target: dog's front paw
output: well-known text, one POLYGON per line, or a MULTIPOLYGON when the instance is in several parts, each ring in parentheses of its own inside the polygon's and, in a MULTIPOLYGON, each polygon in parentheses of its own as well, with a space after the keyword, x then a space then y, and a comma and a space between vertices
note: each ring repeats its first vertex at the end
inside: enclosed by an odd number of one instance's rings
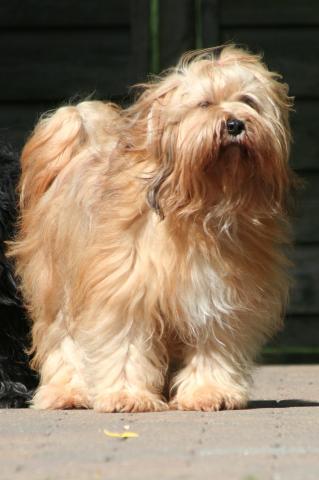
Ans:
POLYGON ((221 391, 218 387, 212 386, 205 386, 199 387, 191 391, 181 393, 177 392, 176 396, 169 402, 170 409, 198 411, 212 411, 238 409, 244 408, 247 403, 247 397, 245 393, 239 393, 231 390, 225 391, 221 391))
POLYGON ((37 390, 32 402, 32 406, 34 409, 45 410, 83 408, 91 408, 90 402, 85 392, 79 389, 71 388, 68 385, 48 384, 42 386, 37 390))
POLYGON ((147 392, 130 393, 125 391, 120 392, 106 393, 97 397, 94 402, 93 409, 99 412, 147 412, 168 410, 168 405, 160 396, 147 392))

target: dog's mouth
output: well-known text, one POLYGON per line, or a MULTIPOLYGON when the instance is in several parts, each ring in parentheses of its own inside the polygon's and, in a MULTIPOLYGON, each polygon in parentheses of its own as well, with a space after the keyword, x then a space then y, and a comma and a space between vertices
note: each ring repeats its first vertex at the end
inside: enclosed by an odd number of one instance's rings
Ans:
POLYGON ((236 160, 247 159, 249 156, 249 150, 246 143, 231 139, 229 142, 224 142, 220 148, 218 158, 229 161, 236 160))
POLYGON ((214 156, 213 161, 209 161, 206 166, 205 171, 208 175, 213 177, 227 175, 232 175, 240 168, 245 170, 246 172, 251 170, 251 162, 252 156, 246 143, 234 141, 226 142, 222 143, 214 156))
POLYGON ((244 169, 246 173, 250 171, 253 165, 255 157, 251 133, 246 121, 245 127, 238 135, 231 135, 226 128, 226 123, 222 124, 215 138, 215 145, 212 151, 212 155, 208 160, 205 170, 214 174, 216 174, 216 167, 232 171, 240 167, 244 169))

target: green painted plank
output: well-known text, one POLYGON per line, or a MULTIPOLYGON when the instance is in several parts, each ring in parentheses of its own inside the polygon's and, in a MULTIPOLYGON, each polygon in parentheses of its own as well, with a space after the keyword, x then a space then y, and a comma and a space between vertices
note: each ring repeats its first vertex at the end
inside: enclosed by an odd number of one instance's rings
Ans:
POLYGON ((291 114, 291 122, 293 138, 291 161, 293 167, 298 170, 319 170, 319 149, 318 120, 319 100, 302 100, 297 98, 295 104, 295 112, 291 114))
POLYGON ((160 70, 170 67, 175 65, 181 55, 186 51, 195 48, 196 42, 196 28, 195 5, 194 0, 159 0, 159 34, 160 56, 160 70))
POLYGON ((130 69, 131 52, 130 31, 127 27, 102 30, 74 30, 65 32, 48 30, 34 31, 0 32, 0 54, 1 60, 0 73, 0 101, 35 101, 67 99, 76 94, 87 95, 95 91, 100 96, 107 98, 124 94, 127 90, 131 74, 130 69))
POLYGON ((280 332, 269 342, 268 347, 275 349, 284 349, 288 351, 292 349, 304 349, 310 351, 310 352, 319 351, 319 314, 315 315, 303 315, 287 316, 283 330, 280 332))
POLYGON ((96 0, 92 1, 84 0, 47 0, 43 1, 37 0, 11 0, 0 2, 0 27, 11 28, 15 28, 19 27, 30 28, 64 27, 69 28, 83 26, 102 27, 128 25, 130 24, 130 0, 96 0))
POLYGON ((319 313, 319 244, 314 244, 316 245, 297 246, 292 253, 292 258, 295 264, 292 273, 295 284, 291 292, 288 314, 311 315, 309 314, 318 315, 319 313))
POLYGON ((270 0, 266 1, 262 0, 242 0, 239 2, 232 0, 223 0, 219 2, 220 7, 221 23, 224 26, 235 26, 250 25, 254 27, 257 25, 264 26, 272 26, 279 25, 283 26, 298 25, 319 25, 319 4, 317 0, 270 0))

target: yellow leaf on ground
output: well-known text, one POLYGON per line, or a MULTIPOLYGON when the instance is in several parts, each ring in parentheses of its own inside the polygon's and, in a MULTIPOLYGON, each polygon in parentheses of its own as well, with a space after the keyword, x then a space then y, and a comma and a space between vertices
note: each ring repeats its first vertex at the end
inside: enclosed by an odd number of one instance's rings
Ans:
POLYGON ((120 433, 116 432, 113 432, 105 430, 103 431, 106 436, 117 438, 135 438, 139 436, 139 434, 135 432, 128 431, 120 433))

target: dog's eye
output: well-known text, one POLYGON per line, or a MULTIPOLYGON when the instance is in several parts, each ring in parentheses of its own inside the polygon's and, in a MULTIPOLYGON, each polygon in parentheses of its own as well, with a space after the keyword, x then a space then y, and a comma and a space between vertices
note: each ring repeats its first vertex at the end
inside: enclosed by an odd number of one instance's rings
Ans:
POLYGON ((245 95, 240 98, 240 100, 243 104, 244 103, 248 105, 252 108, 257 111, 259 110, 257 103, 255 102, 253 98, 247 95, 245 95))
POLYGON ((212 105, 212 103, 208 101, 203 101, 201 102, 197 105, 201 108, 205 108, 203 109, 207 108, 212 105))

